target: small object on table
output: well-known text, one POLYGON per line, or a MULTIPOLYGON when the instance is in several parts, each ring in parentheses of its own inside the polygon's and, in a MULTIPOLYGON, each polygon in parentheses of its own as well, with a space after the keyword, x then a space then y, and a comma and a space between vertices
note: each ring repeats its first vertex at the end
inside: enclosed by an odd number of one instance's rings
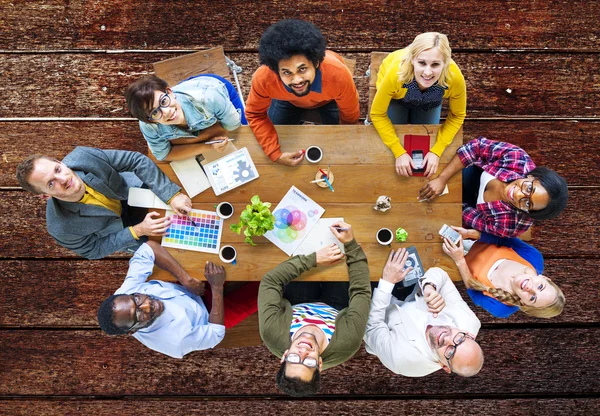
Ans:
POLYGON ((379 196, 373 209, 379 211, 384 212, 390 209, 391 207, 391 198, 388 196, 382 195, 384 196, 379 196))
POLYGON ((322 169, 319 169, 316 174, 315 177, 315 181, 319 182, 315 182, 319 187, 326 188, 328 187, 326 179, 329 181, 330 186, 334 183, 335 177, 332 171, 329 172, 329 178, 327 179, 327 174, 323 172, 322 173, 322 169))
POLYGON ((404 242, 406 241, 408 236, 408 232, 402 228, 400 227, 396 230, 395 235, 396 233, 396 241, 399 242, 404 242))

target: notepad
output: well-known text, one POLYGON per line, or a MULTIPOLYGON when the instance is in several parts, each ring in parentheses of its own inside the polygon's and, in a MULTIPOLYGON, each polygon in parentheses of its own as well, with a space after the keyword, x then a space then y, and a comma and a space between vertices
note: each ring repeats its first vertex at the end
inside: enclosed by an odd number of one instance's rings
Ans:
POLYGON ((154 194, 151 190, 142 188, 130 187, 128 195, 128 200, 127 202, 129 206, 146 208, 165 209, 170 209, 169 205, 165 204, 159 197, 154 194))
POLYGON ((211 187, 211 185, 196 156, 185 160, 171 162, 170 164, 174 172, 180 181, 188 196, 192 198, 211 187))

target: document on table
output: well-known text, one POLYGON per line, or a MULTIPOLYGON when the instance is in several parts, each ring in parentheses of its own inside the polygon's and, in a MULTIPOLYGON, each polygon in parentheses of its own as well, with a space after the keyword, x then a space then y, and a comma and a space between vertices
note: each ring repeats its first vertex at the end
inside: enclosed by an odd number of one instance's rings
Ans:
POLYGON ((315 225, 304 239, 298 248, 294 251, 293 255, 308 255, 319 250, 324 247, 334 244, 338 245, 343 253, 345 253, 343 244, 334 236, 329 227, 336 222, 345 220, 342 218, 320 218, 315 225))
POLYGON ((183 160, 170 162, 170 164, 185 190, 188 196, 192 198, 207 189, 211 187, 211 185, 204 171, 196 157, 195 157, 183 160))
POLYGON ((170 209, 170 206, 166 204, 157 196, 150 190, 141 188, 130 187, 129 190, 127 203, 130 206, 146 208, 165 209, 170 209))

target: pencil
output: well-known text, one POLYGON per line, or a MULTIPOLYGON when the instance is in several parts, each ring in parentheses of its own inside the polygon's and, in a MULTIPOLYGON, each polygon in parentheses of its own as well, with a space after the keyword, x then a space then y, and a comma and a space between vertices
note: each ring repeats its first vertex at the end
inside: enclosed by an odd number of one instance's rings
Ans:
POLYGON ((333 227, 338 231, 345 231, 350 229, 346 227, 345 228, 339 227, 333 227))
POLYGON ((327 178, 328 177, 325 177, 323 178, 328 186, 333 193, 334 191, 334 190, 331 184, 327 178))
MULTIPOLYGON (((216 144, 224 142, 226 140, 222 139, 224 140, 215 140, 203 142, 203 144, 216 144)), ((229 141, 235 141, 235 139, 231 139, 230 137, 229 141)))

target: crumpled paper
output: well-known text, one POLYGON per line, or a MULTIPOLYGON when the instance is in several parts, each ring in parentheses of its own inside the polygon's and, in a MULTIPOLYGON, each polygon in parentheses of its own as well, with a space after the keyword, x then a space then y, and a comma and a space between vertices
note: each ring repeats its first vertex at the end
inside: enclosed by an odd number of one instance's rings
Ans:
POLYGON ((381 195, 383 196, 379 196, 373 209, 379 211, 384 212, 390 209, 391 207, 391 199, 389 196, 381 195))
POLYGON ((397 229, 395 233, 396 235, 396 241, 399 242, 404 242, 406 241, 408 236, 408 232, 402 228, 401 227, 397 229))

